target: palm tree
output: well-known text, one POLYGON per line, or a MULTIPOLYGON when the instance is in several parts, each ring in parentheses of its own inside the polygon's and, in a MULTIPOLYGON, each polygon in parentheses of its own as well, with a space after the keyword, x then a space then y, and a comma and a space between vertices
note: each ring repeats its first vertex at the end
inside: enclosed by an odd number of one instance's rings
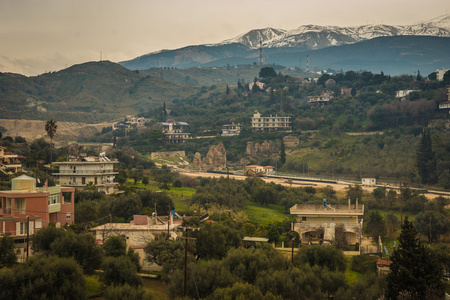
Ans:
POLYGON ((51 119, 47 121, 45 125, 45 129, 47 133, 51 140, 51 154, 50 163, 52 163, 52 157, 53 143, 53 139, 55 135, 57 129, 57 125, 55 120, 51 119))

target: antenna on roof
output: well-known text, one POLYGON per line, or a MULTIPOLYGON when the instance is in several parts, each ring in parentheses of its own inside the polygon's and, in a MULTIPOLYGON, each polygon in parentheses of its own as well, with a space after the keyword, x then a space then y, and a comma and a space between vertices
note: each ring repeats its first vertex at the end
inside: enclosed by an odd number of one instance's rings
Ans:
POLYGON ((263 63, 263 50, 262 43, 262 39, 260 39, 259 55, 259 64, 262 65, 263 63))

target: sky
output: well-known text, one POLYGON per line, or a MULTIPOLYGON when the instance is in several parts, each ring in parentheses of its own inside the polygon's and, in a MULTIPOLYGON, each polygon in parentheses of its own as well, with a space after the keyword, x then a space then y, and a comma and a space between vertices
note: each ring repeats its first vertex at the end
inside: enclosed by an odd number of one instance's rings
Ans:
POLYGON ((0 72, 11 72, 31 76, 60 70, 75 64, 103 59, 117 62, 131 59, 145 54, 164 49, 175 49, 191 45, 215 43, 238 36, 253 29, 270 27, 289 30, 306 24, 320 25, 353 26, 368 24, 408 25, 434 18, 450 12, 450 0, 340 0, 305 1, 296 0, 137 0, 0 0, 0 72))

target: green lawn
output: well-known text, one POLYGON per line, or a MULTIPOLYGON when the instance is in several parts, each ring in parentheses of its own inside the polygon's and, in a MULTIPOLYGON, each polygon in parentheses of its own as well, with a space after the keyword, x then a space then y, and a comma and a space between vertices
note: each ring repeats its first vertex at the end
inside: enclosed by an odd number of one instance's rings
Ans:
POLYGON ((346 267, 345 276, 346 280, 349 285, 354 283, 360 278, 364 276, 363 274, 351 270, 351 263, 352 257, 346 257, 346 267))
POLYGON ((249 218, 250 221, 258 223, 259 225, 264 224, 271 221, 282 221, 289 217, 289 214, 287 213, 282 205, 277 205, 271 204, 267 206, 263 206, 255 203, 254 204, 248 205, 243 208, 249 218))
POLYGON ((101 285, 99 281, 97 276, 87 276, 85 277, 86 281, 87 291, 89 295, 95 295, 101 293, 101 285))
POLYGON ((168 289, 167 284, 160 280, 144 278, 143 281, 143 286, 147 293, 151 294, 152 298, 152 299, 159 300, 169 300, 168 289))

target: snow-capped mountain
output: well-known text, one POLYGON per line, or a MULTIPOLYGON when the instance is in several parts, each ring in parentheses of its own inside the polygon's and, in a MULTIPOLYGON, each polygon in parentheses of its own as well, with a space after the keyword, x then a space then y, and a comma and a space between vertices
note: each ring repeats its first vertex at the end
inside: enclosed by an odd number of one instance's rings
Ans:
POLYGON ((438 68, 446 66, 450 67, 450 56, 448 50, 450 46, 450 14, 411 25, 366 25, 350 27, 306 25, 290 30, 276 29, 272 28, 256 29, 217 44, 194 45, 172 50, 163 50, 141 56, 131 60, 120 62, 124 67, 133 70, 143 70, 151 68, 167 68, 218 67, 257 63, 260 55, 258 49, 262 42, 263 50, 264 63, 277 64, 288 67, 298 67, 305 68, 305 64, 301 65, 301 61, 308 57, 310 68, 359 69, 378 71, 383 70, 396 74, 412 72, 419 70, 424 73, 434 71, 438 68))
POLYGON ((264 48, 293 47, 313 50, 325 48, 331 46, 336 46, 358 42, 378 37, 403 35, 426 36, 450 37, 450 13, 427 21, 421 22, 411 25, 366 25, 349 27, 309 25, 304 25, 292 30, 274 29, 275 28, 256 29, 232 39, 226 40, 217 45, 237 43, 243 44, 253 49, 259 48, 261 41, 264 48))

